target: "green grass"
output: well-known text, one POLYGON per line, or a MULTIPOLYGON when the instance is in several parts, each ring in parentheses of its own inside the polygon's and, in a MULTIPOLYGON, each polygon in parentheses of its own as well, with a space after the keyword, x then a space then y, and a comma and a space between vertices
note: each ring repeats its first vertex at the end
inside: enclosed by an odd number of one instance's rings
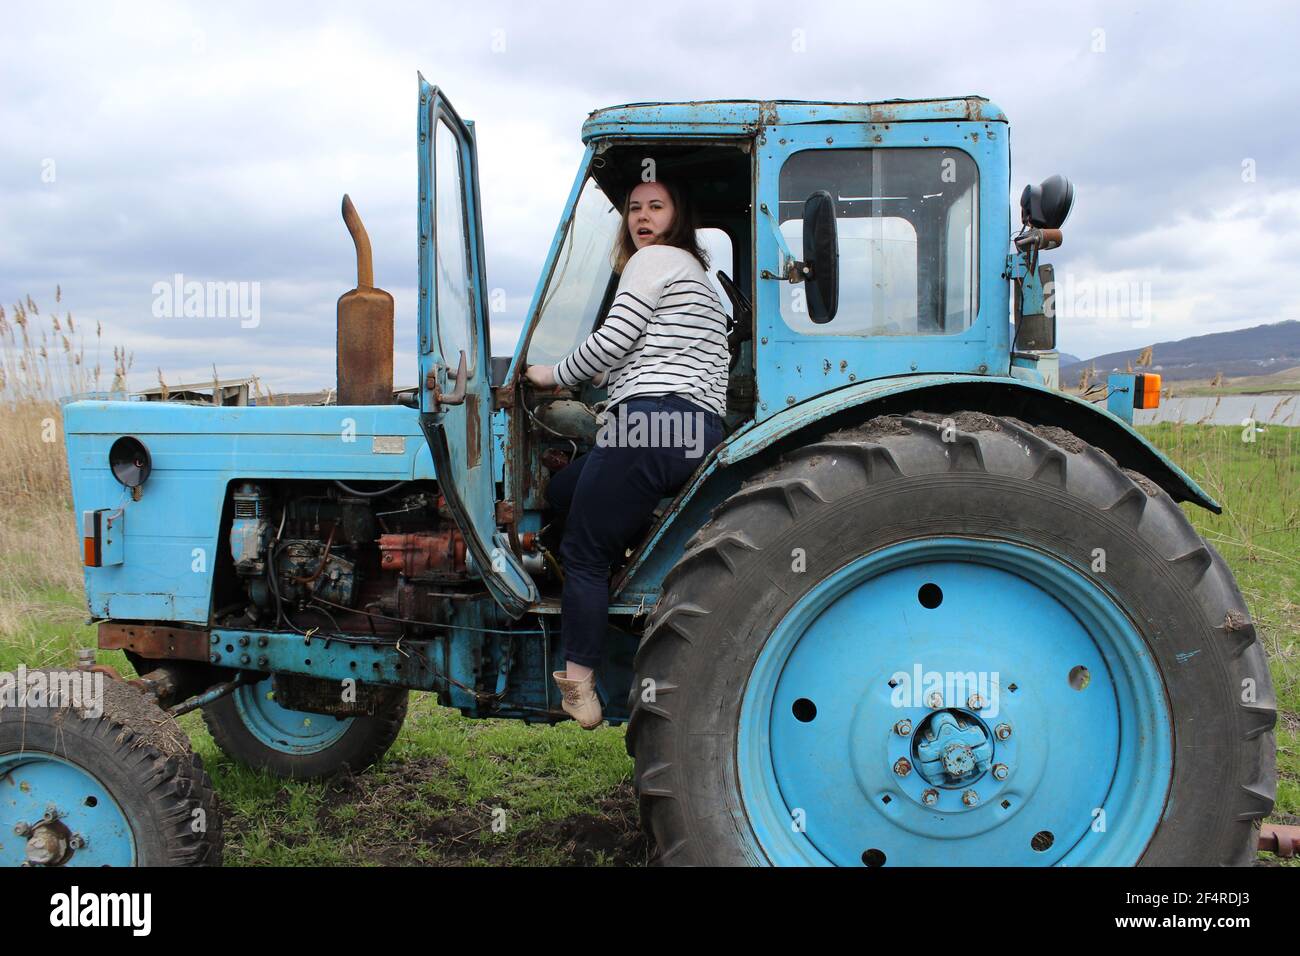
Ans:
MULTIPOLYGON (((632 764, 625 751, 622 728, 585 732, 571 723, 549 728, 505 720, 468 720, 452 709, 438 706, 434 695, 412 692, 410 712, 398 739, 381 763, 368 773, 322 783, 279 780, 233 763, 217 748, 197 711, 180 719, 213 779, 224 812, 226 865, 323 866, 348 865, 567 865, 638 864, 646 862, 646 842, 639 830, 630 783, 632 764)), ((0 646, 0 670, 72 664, 78 647, 95 646, 94 629, 70 619, 84 617, 79 595, 54 590, 41 595, 51 620, 32 619, 17 633, 6 633, 0 646)), ((120 652, 98 652, 97 660, 133 677, 131 667, 120 652)))
POLYGON ((1225 508, 1220 516, 1184 505, 1198 531, 1217 549, 1231 567, 1249 607, 1268 657, 1278 706, 1277 743, 1279 778, 1275 820, 1300 824, 1300 688, 1300 429, 1271 427, 1257 434, 1255 442, 1243 442, 1241 428, 1163 424, 1142 429, 1147 436, 1203 485, 1225 508))
POLYGON ((323 783, 279 781, 233 764, 217 751, 197 713, 182 719, 213 778, 227 815, 226 864, 297 866, 435 864, 549 865, 645 862, 646 846, 637 829, 630 789, 631 764, 625 752, 622 731, 607 728, 589 734, 570 724, 545 729, 513 721, 463 719, 456 711, 438 706, 431 694, 414 694, 410 713, 398 740, 380 765, 364 774, 323 783))
MULTIPOLYGON (((637 865, 646 861, 646 839, 639 833, 622 730, 607 728, 587 734, 571 723, 548 728, 498 720, 471 721, 439 705, 429 694, 413 694, 411 712, 395 746, 374 771, 325 783, 282 782, 237 766, 218 751, 197 713, 181 719, 214 779, 225 813, 227 865, 335 866, 340 865, 637 865), (505 810, 503 831, 493 831, 494 810, 505 810)), ((1277 734, 1279 783, 1275 821, 1300 823, 1300 673, 1297 638, 1300 633, 1300 430, 1272 428, 1245 444, 1238 428, 1166 424, 1143 431, 1226 506, 1222 516, 1184 505, 1196 528, 1221 552, 1234 571, 1268 653, 1279 709, 1277 734)), ((0 631, 0 669, 72 663, 77 647, 94 645, 94 631, 85 625, 81 594, 62 585, 42 585, 38 566, 0 551, 0 595, 9 612, 0 631)), ((121 653, 100 653, 99 660, 130 673, 121 653)))

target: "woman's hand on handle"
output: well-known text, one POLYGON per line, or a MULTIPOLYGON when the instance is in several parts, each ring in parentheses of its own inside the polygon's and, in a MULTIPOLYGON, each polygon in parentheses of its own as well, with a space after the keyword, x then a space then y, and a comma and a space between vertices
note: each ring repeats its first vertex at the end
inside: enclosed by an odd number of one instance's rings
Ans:
POLYGON ((524 375, 526 380, 533 385, 540 388, 554 387, 556 383, 553 366, 547 365, 530 365, 526 367, 524 375))

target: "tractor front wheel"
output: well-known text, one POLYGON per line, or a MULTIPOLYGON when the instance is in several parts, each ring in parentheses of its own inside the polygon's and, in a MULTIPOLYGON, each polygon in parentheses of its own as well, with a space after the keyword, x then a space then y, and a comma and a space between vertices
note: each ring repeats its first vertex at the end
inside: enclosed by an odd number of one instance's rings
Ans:
POLYGON ((695 536, 669 576, 637 656, 628 737, 644 821, 656 840, 658 862, 724 865, 1241 865, 1254 860, 1254 822, 1271 810, 1276 784, 1273 735, 1275 704, 1264 654, 1231 573, 1165 492, 1067 431, 969 412, 882 417, 788 453, 781 463, 742 486, 695 536))
POLYGON ((43 670, 26 672, 20 683, 0 684, 0 865, 53 867, 220 865, 223 827, 210 780, 184 731, 148 697, 124 682, 81 671, 43 670))

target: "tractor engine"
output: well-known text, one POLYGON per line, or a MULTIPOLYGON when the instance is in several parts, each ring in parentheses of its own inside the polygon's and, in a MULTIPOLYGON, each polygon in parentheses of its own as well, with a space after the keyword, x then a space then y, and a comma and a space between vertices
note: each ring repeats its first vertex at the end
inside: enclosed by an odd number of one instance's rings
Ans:
POLYGON ((234 487, 231 495, 229 545, 239 613, 246 624, 302 630, 312 626, 325 636, 332 631, 399 635, 406 626, 437 622, 446 615, 446 602, 467 594, 466 545, 435 488, 420 489, 410 482, 377 492, 357 490, 341 484, 270 485, 247 481, 234 487))

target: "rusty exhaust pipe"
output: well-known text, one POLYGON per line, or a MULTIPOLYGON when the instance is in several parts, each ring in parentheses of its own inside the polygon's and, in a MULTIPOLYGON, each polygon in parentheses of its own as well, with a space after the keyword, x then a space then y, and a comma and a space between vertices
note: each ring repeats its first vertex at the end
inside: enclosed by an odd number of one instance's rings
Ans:
POLYGON ((345 194, 342 200, 342 216, 354 242, 357 259, 357 287, 343 294, 338 300, 336 353, 337 405, 387 405, 393 403, 394 299, 386 291, 374 287, 372 251, 369 237, 349 196, 345 194))

